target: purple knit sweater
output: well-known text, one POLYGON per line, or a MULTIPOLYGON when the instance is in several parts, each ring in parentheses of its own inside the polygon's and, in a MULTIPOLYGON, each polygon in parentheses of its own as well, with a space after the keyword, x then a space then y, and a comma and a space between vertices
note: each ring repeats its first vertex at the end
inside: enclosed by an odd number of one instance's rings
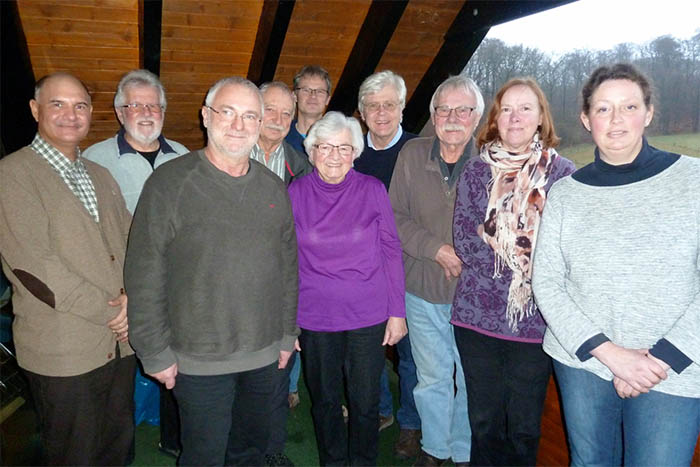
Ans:
MULTIPOLYGON (((531 343, 542 343, 545 328, 545 324, 538 309, 532 316, 522 320, 518 325, 518 331, 514 333, 508 325, 506 314, 507 300, 512 274, 508 267, 504 267, 500 278, 493 278, 494 268, 494 250, 477 235, 477 227, 484 222, 489 193, 486 187, 491 178, 490 167, 477 156, 473 156, 465 165, 458 182, 453 224, 454 247, 458 256, 462 259, 463 267, 457 286, 452 309, 452 324, 473 330, 480 333, 501 339, 531 343)), ((555 161, 545 191, 557 180, 572 173, 575 169, 574 163, 559 156, 555 161)))
POLYGON ((378 179, 357 172, 352 168, 340 184, 328 184, 319 177, 316 171, 295 181, 289 188, 296 229, 299 259, 299 303, 297 321, 301 328, 316 331, 344 331, 371 326, 386 321, 390 316, 405 317, 405 289, 401 247, 388 195, 384 186, 378 179))

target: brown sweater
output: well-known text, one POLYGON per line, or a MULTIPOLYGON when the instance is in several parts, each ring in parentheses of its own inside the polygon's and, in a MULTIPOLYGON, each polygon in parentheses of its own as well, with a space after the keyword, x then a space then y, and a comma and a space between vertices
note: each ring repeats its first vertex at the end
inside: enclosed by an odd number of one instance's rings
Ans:
MULTIPOLYGON (((452 228, 453 213, 456 196, 456 184, 451 185, 444 179, 439 162, 439 153, 431 155, 435 142, 435 137, 419 137, 406 142, 399 154, 390 185, 389 193, 403 250, 404 266, 406 281, 406 291, 429 302, 437 304, 452 304, 457 281, 455 277, 448 281, 441 266, 434 259, 440 247, 445 244, 453 245, 452 228)), ((468 159, 474 147, 473 142, 469 142, 460 161, 468 159)), ((456 164, 455 171, 459 171, 464 162, 456 164)))
MULTIPOLYGON (((106 169, 85 159, 84 163, 94 185, 98 202, 100 223, 96 223, 80 201, 46 160, 26 147, 0 160, 0 252, 4 271, 13 285, 13 308, 15 315, 13 331, 18 361, 21 367, 35 373, 48 376, 72 376, 82 374, 102 366, 115 358, 116 340, 107 323, 119 312, 118 308, 109 306, 106 302, 119 296, 123 286, 122 271, 130 218, 118 186, 106 169)), ((133 353, 128 344, 119 344, 122 357, 133 353)))

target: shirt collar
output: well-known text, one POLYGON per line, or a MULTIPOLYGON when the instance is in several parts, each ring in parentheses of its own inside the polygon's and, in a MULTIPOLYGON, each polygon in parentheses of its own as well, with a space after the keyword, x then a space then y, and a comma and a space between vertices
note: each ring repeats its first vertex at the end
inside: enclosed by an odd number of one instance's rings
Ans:
POLYGON ((83 165, 81 159, 81 153, 79 147, 76 147, 77 156, 74 162, 72 161, 52 145, 42 138, 38 132, 37 132, 30 146, 33 150, 43 157, 57 172, 61 173, 83 165))
MULTIPOLYGON (((256 143, 253 148, 251 154, 255 158, 259 160, 261 159, 264 160, 265 151, 256 143)), ((278 146, 270 155, 270 161, 278 155, 284 155, 283 141, 278 146)))
MULTIPOLYGON (((125 130, 122 125, 117 135, 117 141, 119 154, 119 158, 120 157, 125 154, 134 154, 139 153, 128 142, 125 137, 125 130)), ((177 153, 168 143, 161 133, 158 138, 159 144, 160 144, 159 151, 164 154, 177 153)))
POLYGON ((386 147, 381 149, 377 149, 372 141, 370 132, 367 133, 367 146, 376 151, 377 150, 387 150, 397 144, 401 137, 403 133, 402 127, 400 124, 397 131, 395 135, 386 147))

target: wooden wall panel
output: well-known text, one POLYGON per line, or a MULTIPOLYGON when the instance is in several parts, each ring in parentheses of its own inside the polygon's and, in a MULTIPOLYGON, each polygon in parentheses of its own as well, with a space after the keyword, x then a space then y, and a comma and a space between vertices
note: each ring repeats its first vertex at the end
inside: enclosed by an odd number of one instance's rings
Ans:
POLYGON ((164 134, 194 150, 204 146, 204 134, 200 125, 199 110, 209 87, 221 78, 233 75, 246 76, 255 42, 258 24, 263 2, 255 0, 198 0, 163 0, 161 52, 161 80, 166 88, 169 104, 164 127, 164 134))
POLYGON ((112 106, 113 97, 117 82, 124 73, 139 66, 138 19, 138 0, 25 0, 17 2, 33 68, 36 79, 54 71, 69 71, 83 80, 91 91, 93 99, 93 122, 90 133, 81 146, 84 147, 113 135, 119 127, 112 106))
POLYGON ((413 92, 444 42, 444 36, 465 2, 463 1, 410 0, 393 36, 384 54, 377 67, 377 71, 389 69, 403 76, 407 87, 407 100, 409 100, 413 92))
POLYGON ((294 8, 275 76, 275 80, 280 80, 291 85, 294 76, 302 66, 309 64, 318 64, 327 69, 334 85, 339 79, 371 3, 371 0, 297 0, 294 8))

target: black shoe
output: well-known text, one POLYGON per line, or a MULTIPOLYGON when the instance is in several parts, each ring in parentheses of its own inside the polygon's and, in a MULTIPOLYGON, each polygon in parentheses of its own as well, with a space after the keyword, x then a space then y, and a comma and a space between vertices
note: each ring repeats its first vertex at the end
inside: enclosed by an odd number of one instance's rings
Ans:
POLYGON ((178 458, 180 454, 180 450, 176 448, 174 448, 164 447, 159 441, 158 446, 158 450, 163 453, 176 459, 178 458))
POLYGON ((421 449, 419 456, 413 464, 413 467, 438 467, 443 465, 448 459, 441 459, 433 456, 427 453, 421 449))
POLYGON ((293 462, 283 453, 279 453, 275 454, 269 454, 265 455, 266 466, 271 467, 294 467, 293 462))

